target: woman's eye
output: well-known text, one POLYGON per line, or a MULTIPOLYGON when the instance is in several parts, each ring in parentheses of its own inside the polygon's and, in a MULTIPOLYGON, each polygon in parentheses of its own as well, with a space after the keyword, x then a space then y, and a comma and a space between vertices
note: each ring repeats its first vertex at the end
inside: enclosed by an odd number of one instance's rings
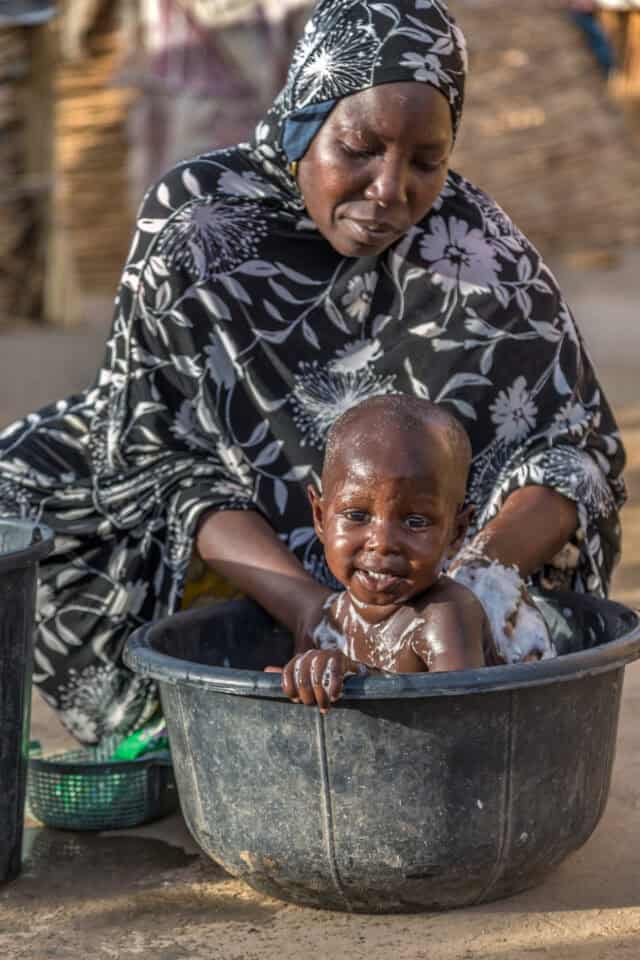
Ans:
POLYGON ((343 514, 347 520, 356 523, 361 523, 365 522, 368 516, 366 512, 361 510, 347 510, 343 512, 343 514))
POLYGON ((344 153, 353 158, 363 159, 367 158, 372 154, 369 150, 353 147, 346 143, 340 141, 340 145, 344 153))
POLYGON ((416 530, 425 528, 430 525, 430 521, 426 517, 419 515, 412 515, 406 518, 406 523, 409 528, 416 530))

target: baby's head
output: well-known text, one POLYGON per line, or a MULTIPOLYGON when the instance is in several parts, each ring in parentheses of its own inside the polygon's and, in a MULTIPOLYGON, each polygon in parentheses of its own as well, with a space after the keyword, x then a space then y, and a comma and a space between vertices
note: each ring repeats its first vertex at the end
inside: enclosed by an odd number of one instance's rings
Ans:
POLYGON ((471 456, 470 440, 457 419, 441 406, 405 394, 374 397, 342 414, 328 434, 322 477, 322 494, 313 487, 308 487, 316 532, 324 545, 326 558, 332 572, 361 604, 383 606, 402 604, 427 590, 439 577, 446 559, 456 553, 467 529, 471 510, 463 508, 471 456))

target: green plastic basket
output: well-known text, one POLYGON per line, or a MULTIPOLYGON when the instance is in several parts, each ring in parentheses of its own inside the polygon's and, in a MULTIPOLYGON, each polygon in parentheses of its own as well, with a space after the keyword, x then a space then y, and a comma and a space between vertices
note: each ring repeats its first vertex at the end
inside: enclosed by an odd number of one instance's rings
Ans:
POLYGON ((108 760, 118 743, 103 742, 99 747, 80 749, 43 758, 30 756, 27 791, 28 809, 32 816, 47 826, 78 831, 97 831, 130 828, 168 815, 178 809, 179 801, 169 753, 165 751, 151 753, 134 760, 113 762, 108 760))

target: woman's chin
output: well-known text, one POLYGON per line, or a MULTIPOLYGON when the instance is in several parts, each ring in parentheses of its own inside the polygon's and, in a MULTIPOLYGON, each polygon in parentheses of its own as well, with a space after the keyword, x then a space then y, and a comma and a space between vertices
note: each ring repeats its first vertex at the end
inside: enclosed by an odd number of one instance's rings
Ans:
POLYGON ((398 237, 390 237, 383 241, 368 241, 360 240, 350 233, 338 227, 330 232, 321 231, 336 252, 344 257, 351 258, 378 256, 385 252, 398 237))

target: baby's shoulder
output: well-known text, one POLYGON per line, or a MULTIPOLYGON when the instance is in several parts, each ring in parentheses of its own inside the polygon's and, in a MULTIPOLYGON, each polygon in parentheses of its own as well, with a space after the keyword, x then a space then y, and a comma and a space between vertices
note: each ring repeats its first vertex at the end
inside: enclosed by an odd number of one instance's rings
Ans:
POLYGON ((440 606, 444 604, 469 612, 484 616, 484 609, 475 594, 469 588, 445 575, 442 575, 437 582, 417 599, 415 604, 416 612, 427 619, 431 613, 435 615, 440 606))
POLYGON ((427 665, 427 669, 436 671, 465 669, 483 666, 490 662, 490 639, 486 615, 480 603, 470 589, 442 576, 439 581, 419 598, 416 607, 416 628, 412 634, 411 645, 413 650, 427 665))

